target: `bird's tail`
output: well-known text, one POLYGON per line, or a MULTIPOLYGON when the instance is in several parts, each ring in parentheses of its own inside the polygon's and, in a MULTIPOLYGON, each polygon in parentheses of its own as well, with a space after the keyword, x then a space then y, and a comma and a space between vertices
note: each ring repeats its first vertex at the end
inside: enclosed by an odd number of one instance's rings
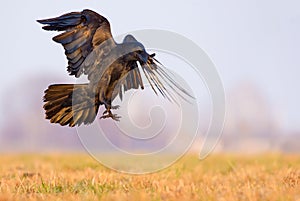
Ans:
POLYGON ((45 92, 44 99, 44 108, 46 112, 46 119, 50 119, 50 123, 58 123, 63 126, 68 125, 73 128, 76 125, 80 126, 82 124, 89 124, 93 122, 97 114, 99 107, 98 103, 95 100, 95 94, 91 93, 89 89, 87 84, 57 84, 53 85, 51 84, 45 92))

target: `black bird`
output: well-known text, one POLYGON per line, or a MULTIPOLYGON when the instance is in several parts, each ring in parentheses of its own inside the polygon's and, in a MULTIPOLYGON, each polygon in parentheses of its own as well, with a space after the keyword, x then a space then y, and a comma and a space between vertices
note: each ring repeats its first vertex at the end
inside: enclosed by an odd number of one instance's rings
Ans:
POLYGON ((112 36, 109 22, 106 18, 91 10, 86 9, 81 12, 73 12, 65 14, 55 18, 36 21, 44 25, 43 29, 50 31, 61 31, 63 32, 53 38, 54 41, 63 45, 68 62, 67 71, 77 78, 83 74, 87 75, 89 83, 83 84, 58 84, 50 85, 45 92, 44 99, 44 108, 46 112, 46 119, 50 119, 50 123, 58 123, 63 126, 68 125, 72 127, 83 124, 89 124, 93 122, 97 114, 100 105, 104 105, 106 109, 101 118, 111 118, 118 121, 120 117, 111 112, 112 109, 118 109, 119 106, 112 106, 112 102, 118 95, 122 99, 124 92, 131 89, 145 89, 140 71, 141 69, 156 95, 157 91, 170 101, 174 101, 174 92, 184 98, 184 95, 191 96, 169 76, 163 66, 154 58, 155 54, 149 55, 142 44, 135 39, 132 35, 127 35, 124 39, 123 43, 117 45, 112 36), (168 91, 166 87, 171 88, 173 95, 168 91))

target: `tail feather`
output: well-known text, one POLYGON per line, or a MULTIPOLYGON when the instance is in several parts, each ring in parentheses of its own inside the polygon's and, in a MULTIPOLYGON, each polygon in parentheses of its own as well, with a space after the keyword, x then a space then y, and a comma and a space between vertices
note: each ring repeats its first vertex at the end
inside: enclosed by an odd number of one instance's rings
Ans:
POLYGON ((49 88, 45 91, 44 100, 44 108, 46 112, 46 119, 49 119, 51 123, 58 123, 63 126, 68 125, 73 128, 76 125, 80 126, 82 124, 89 124, 93 122, 98 112, 99 106, 94 97, 89 96, 89 90, 87 84, 57 84, 47 87, 49 88))

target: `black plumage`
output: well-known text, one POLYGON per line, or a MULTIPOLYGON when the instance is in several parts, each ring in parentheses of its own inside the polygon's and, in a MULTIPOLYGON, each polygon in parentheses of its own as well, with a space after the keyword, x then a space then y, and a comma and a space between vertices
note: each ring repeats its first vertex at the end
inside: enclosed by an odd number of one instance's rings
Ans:
POLYGON ((67 71, 72 75, 78 77, 84 74, 88 77, 89 83, 83 84, 60 84, 50 85, 46 91, 44 96, 46 115, 46 119, 50 119, 50 123, 58 123, 62 125, 68 125, 72 127, 76 125, 89 124, 93 122, 97 114, 100 105, 104 105, 106 109, 101 118, 111 118, 119 121, 119 117, 111 112, 112 108, 117 110, 118 106, 112 106, 112 101, 119 95, 122 101, 123 93, 131 89, 145 89, 140 71, 142 70, 147 80, 156 94, 158 92, 170 101, 174 101, 174 93, 179 95, 183 98, 190 95, 171 78, 161 64, 154 58, 155 54, 149 55, 142 44, 135 39, 132 35, 128 35, 124 38, 123 43, 118 44, 114 40, 111 33, 109 21, 104 17, 93 11, 87 9, 80 12, 71 12, 55 18, 40 20, 37 21, 44 25, 43 29, 50 31, 63 31, 52 39, 64 47, 68 63, 67 71), (167 86, 171 91, 167 90, 167 86))

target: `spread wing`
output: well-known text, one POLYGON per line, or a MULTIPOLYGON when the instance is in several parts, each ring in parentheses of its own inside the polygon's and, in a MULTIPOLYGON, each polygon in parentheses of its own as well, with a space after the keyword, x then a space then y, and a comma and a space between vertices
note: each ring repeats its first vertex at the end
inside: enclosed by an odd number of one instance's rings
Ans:
MULTIPOLYGON (((140 63, 140 67, 139 69, 137 61, 133 61, 128 64, 132 70, 122 79, 115 90, 118 94, 122 101, 123 93, 131 89, 138 89, 139 87, 144 90, 144 86, 140 70, 141 70, 155 94, 161 94, 165 98, 172 102, 178 103, 176 100, 175 95, 177 95, 186 101, 190 98, 194 98, 189 92, 178 84, 175 79, 172 75, 172 73, 167 70, 161 63, 154 58, 155 54, 151 54, 153 55, 149 55, 147 63, 140 63)), ((139 42, 131 35, 127 35, 124 39, 123 43, 130 42, 139 42)), ((118 96, 115 93, 113 97, 118 96)))
POLYGON ((138 89, 139 87, 144 90, 144 86, 140 70, 141 69, 148 83, 156 95, 160 94, 171 102, 174 102, 178 104, 178 102, 175 96, 178 96, 184 100, 188 102, 190 98, 195 99, 192 95, 177 82, 176 83, 175 78, 170 71, 166 68, 158 61, 154 58, 154 54, 149 56, 148 62, 141 65, 139 69, 137 62, 133 62, 132 66, 136 66, 121 80, 116 89, 115 92, 118 93, 113 95, 114 99, 118 95, 122 101, 123 93, 131 89, 138 89))
POLYGON ((80 12, 74 12, 68 13, 58 17, 49 19, 42 20, 38 20, 38 22, 45 25, 43 29, 51 31, 64 31, 59 35, 55 36, 53 39, 54 41, 63 45, 68 61, 68 65, 67 69, 70 75, 74 75, 78 77, 83 73, 87 74, 90 72, 89 65, 83 65, 86 59, 91 52, 98 46, 102 43, 107 40, 112 41, 112 45, 116 45, 112 37, 109 21, 104 17, 93 11, 87 9, 80 12))
POLYGON ((175 96, 179 96, 180 97, 184 100, 188 102, 190 98, 194 99, 194 97, 185 89, 177 82, 175 80, 175 76, 157 60, 154 58, 155 54, 149 55, 147 63, 145 63, 141 64, 141 67, 147 80, 155 94, 160 94, 165 98, 172 102, 178 103, 175 97, 175 96))

